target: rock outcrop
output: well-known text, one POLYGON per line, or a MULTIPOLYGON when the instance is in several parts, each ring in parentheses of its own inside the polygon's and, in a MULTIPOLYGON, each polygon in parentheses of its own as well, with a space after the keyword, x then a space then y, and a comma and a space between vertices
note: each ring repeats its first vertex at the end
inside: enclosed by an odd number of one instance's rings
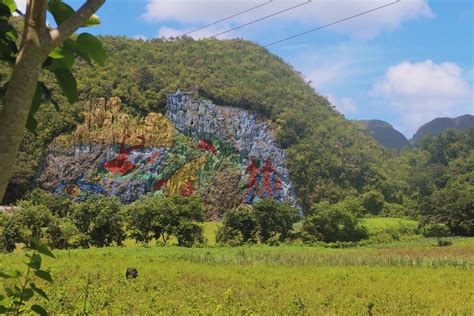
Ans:
POLYGON ((295 198, 288 170, 286 166, 287 157, 285 151, 277 146, 277 142, 271 130, 269 122, 259 121, 256 115, 245 110, 233 107, 218 106, 209 101, 193 101, 190 94, 179 92, 168 96, 166 117, 170 120, 177 130, 194 139, 220 140, 227 143, 238 151, 242 164, 246 166, 250 164, 250 158, 254 157, 263 162, 270 158, 282 183, 283 197, 295 203, 295 198))
POLYGON ((240 109, 215 105, 208 101, 192 101, 190 94, 178 92, 169 96, 166 117, 153 112, 143 119, 120 112, 120 100, 116 98, 106 101, 102 99, 92 105, 87 105, 84 114, 85 119, 72 134, 59 136, 49 147, 38 177, 40 186, 51 192, 78 200, 93 194, 101 194, 118 197, 125 203, 131 203, 144 194, 151 193, 173 195, 200 195, 208 206, 206 210, 209 218, 215 219, 220 218, 225 210, 241 203, 251 204, 263 198, 271 198, 296 204, 296 200, 286 165, 286 152, 278 147, 269 123, 260 120, 250 112, 240 109), (219 199, 218 191, 229 196, 219 199), (233 170, 232 175, 226 175, 226 170, 233 170), (225 181, 225 193, 221 190, 225 181))

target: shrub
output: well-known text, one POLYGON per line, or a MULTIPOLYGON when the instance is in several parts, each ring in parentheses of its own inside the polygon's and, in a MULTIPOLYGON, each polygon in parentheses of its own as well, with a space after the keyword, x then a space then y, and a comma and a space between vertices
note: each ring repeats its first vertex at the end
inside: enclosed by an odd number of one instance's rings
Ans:
POLYGON ((216 242, 219 244, 226 244, 232 247, 236 247, 241 245, 245 243, 244 238, 241 231, 235 228, 232 228, 228 226, 224 225, 218 228, 216 235, 216 242))
POLYGON ((167 197, 160 197, 152 195, 148 195, 142 197, 130 206, 126 207, 127 227, 130 232, 132 237, 137 241, 145 244, 149 243, 153 239, 157 240, 161 238, 164 244, 168 243, 169 238, 174 235, 177 239, 180 246, 191 246, 195 243, 199 243, 203 242, 202 227, 196 223, 202 223, 204 219, 203 209, 201 201, 194 197, 183 197, 179 196, 167 197))
POLYGON ((175 229, 175 235, 178 241, 178 245, 185 247, 190 247, 196 244, 204 242, 203 232, 203 228, 202 226, 192 222, 184 220, 180 222, 178 226, 175 229))
POLYGON ((227 212, 224 218, 224 225, 219 228, 216 240, 220 243, 225 243, 231 245, 240 245, 244 243, 255 243, 259 241, 266 243, 270 242, 275 245, 289 238, 294 224, 300 219, 300 214, 299 210, 284 203, 279 204, 272 200, 263 200, 252 206, 242 205, 234 209, 227 212))
POLYGON ((253 208, 258 225, 258 233, 261 241, 265 242, 272 237, 279 236, 278 240, 282 241, 288 238, 293 226, 300 218, 300 211, 285 203, 278 203, 274 200, 266 199, 255 204, 253 208))
POLYGON ((384 198, 382 194, 378 191, 374 190, 371 190, 371 191, 364 193, 362 197, 362 204, 364 208, 368 214, 376 215, 380 214, 384 206, 384 198))
POLYGON ((224 225, 219 228, 217 241, 223 243, 235 244, 252 243, 257 243, 258 226, 258 222, 254 211, 251 206, 242 205, 232 210, 228 211, 224 218, 224 225))
POLYGON ((68 199, 64 197, 58 197, 42 189, 36 188, 29 193, 26 197, 26 201, 27 200, 31 201, 34 205, 43 205, 47 207, 53 214, 60 217, 64 217, 69 214, 71 207, 72 202, 68 199))
POLYGON ((17 243, 23 242, 23 235, 19 223, 14 220, 11 215, 6 215, 0 212, 0 251, 5 253, 14 251, 17 243))
POLYGON ((450 230, 448 226, 444 224, 434 223, 436 224, 429 224, 423 227, 422 232, 423 236, 428 237, 434 237, 439 238, 448 237, 450 234, 450 230))
POLYGON ((75 248, 79 246, 85 238, 85 236, 79 232, 77 228, 71 220, 67 218, 61 218, 53 217, 53 218, 46 231, 46 237, 48 244, 51 248, 60 249, 64 249, 75 248))
POLYGON ((73 222, 84 237, 80 242, 80 246, 85 247, 93 246, 102 247, 115 243, 120 246, 125 238, 125 233, 123 228, 124 224, 124 220, 120 210, 122 205, 116 197, 91 196, 81 202, 74 205, 72 209, 71 215, 73 222))
POLYGON ((330 204, 327 202, 321 202, 314 205, 312 209, 312 215, 306 218, 303 224, 302 233, 303 239, 307 242, 314 242, 318 240, 326 242, 334 242, 341 241, 345 242, 354 241, 358 241, 367 238, 368 235, 366 227, 360 225, 358 218, 356 217, 344 207, 344 204, 330 204))
POLYGON ((31 244, 26 237, 31 237, 37 240, 41 240, 44 236, 44 229, 48 226, 52 219, 52 214, 50 210, 45 206, 40 204, 38 205, 33 204, 31 201, 21 201, 18 203, 19 209, 14 212, 12 216, 12 221, 14 221, 20 226, 23 231, 23 235, 25 244, 29 247, 31 244))

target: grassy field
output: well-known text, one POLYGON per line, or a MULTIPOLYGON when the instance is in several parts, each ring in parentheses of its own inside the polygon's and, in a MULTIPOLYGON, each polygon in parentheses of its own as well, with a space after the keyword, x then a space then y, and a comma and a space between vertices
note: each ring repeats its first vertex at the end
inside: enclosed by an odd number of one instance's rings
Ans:
MULTIPOLYGON (((55 251, 57 259, 45 259, 44 265, 50 269, 55 281, 48 289, 52 301, 46 304, 55 313, 87 312, 94 314, 202 314, 220 315, 281 314, 387 314, 406 315, 419 314, 428 315, 447 314, 474 315, 474 238, 453 239, 453 245, 449 247, 433 247, 436 241, 432 239, 421 239, 395 243, 390 245, 378 245, 348 249, 335 249, 320 247, 286 246, 272 247, 267 246, 191 248, 140 246, 55 251), (136 267, 140 273, 136 280, 126 280, 124 274, 127 267, 136 267)), ((20 250, 8 255, 0 255, 0 269, 23 268, 24 252, 20 250)))
POLYGON ((388 229, 393 229, 398 230, 403 228, 408 229, 414 229, 418 226, 418 222, 413 220, 398 218, 365 218, 361 220, 363 225, 367 227, 370 234, 375 234, 388 229))

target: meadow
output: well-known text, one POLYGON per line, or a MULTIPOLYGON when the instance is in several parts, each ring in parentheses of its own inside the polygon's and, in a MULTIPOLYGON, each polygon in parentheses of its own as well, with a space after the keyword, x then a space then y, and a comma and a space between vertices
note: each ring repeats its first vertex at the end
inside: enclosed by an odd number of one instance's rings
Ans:
MULTIPOLYGON (((154 245, 146 247, 130 243, 125 247, 113 247, 54 251, 56 259, 44 258, 44 267, 48 267, 55 280, 52 286, 44 286, 48 291, 51 301, 42 305, 55 313, 124 314, 142 315, 147 314, 245 315, 264 314, 308 315, 327 314, 358 314, 436 315, 441 314, 474 315, 474 238, 452 238, 453 246, 436 247, 436 239, 415 237, 386 244, 376 244, 346 249, 338 249, 321 246, 285 245, 274 247, 259 245, 230 248, 211 246, 196 248, 165 247, 154 245), (139 274, 138 278, 130 280, 125 279, 125 270, 129 267, 137 267, 139 274)), ((23 268, 24 250, 18 250, 9 255, 0 255, 0 269, 23 268)), ((375 223, 371 230, 383 229, 383 220, 390 227, 396 220, 367 219, 375 223)), ((206 224, 206 235, 211 245, 217 223, 206 224)))

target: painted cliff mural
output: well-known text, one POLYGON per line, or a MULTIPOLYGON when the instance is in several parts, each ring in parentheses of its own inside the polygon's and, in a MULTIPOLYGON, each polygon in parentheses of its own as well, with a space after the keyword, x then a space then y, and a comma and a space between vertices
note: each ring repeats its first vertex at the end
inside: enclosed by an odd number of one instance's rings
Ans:
POLYGON ((268 198, 296 203, 288 173, 285 165, 286 157, 284 150, 278 148, 268 124, 258 121, 255 115, 237 108, 217 106, 208 101, 194 101, 188 93, 178 93, 168 96, 167 114, 151 113, 142 119, 122 112, 120 99, 114 98, 109 100, 101 99, 94 103, 85 105, 84 120, 72 134, 59 136, 49 147, 39 177, 40 186, 56 194, 80 200, 95 193, 118 197, 125 203, 130 203, 147 193, 190 196, 199 195, 208 207, 208 217, 214 219, 219 217, 223 210, 245 203, 251 204, 261 199, 268 198))

